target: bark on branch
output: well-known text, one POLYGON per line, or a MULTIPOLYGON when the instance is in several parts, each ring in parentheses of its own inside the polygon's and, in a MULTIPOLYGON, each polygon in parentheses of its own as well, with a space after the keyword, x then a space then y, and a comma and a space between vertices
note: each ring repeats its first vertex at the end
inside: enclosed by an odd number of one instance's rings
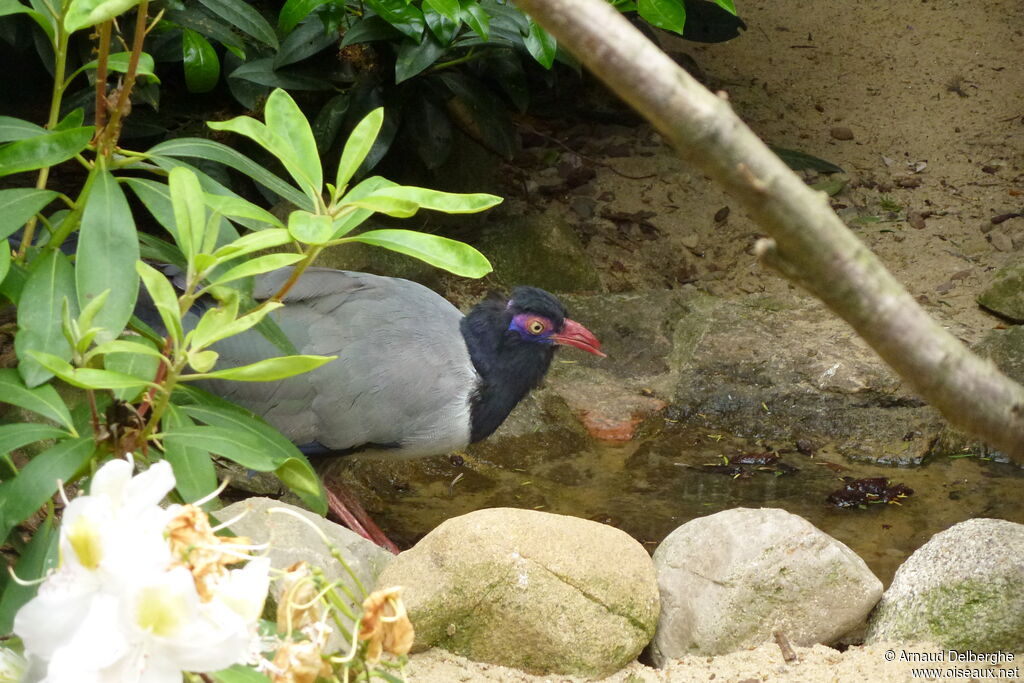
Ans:
POLYGON ((649 120, 672 143, 682 157, 722 184, 772 237, 757 244, 760 259, 812 293, 852 326, 911 387, 941 412, 951 424, 978 436, 1024 465, 1024 388, 1003 375, 990 361, 979 358, 931 318, 832 211, 825 194, 808 188, 733 112, 724 95, 716 96, 706 90, 621 16, 606 0, 515 0, 518 4, 615 92, 649 120))

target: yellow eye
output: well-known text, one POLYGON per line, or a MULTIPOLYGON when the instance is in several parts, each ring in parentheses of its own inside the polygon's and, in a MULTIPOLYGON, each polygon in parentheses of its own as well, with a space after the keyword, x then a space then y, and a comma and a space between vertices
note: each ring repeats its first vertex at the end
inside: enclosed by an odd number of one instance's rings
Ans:
POLYGON ((541 334, 545 330, 545 326, 544 322, 540 320, 535 318, 528 321, 527 325, 527 329, 531 334, 536 335, 541 334))

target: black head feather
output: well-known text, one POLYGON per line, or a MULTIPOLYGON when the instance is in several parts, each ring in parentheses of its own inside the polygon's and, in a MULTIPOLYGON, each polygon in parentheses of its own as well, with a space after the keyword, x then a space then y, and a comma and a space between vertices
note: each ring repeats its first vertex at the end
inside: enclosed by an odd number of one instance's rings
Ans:
POLYGON ((532 389, 539 385, 548 370, 556 347, 552 344, 526 340, 509 326, 516 315, 527 313, 546 317, 557 331, 561 329, 566 317, 565 307, 555 296, 538 288, 522 286, 513 290, 511 299, 488 298, 476 306, 462 321, 461 330, 472 361, 480 377, 480 383, 471 398, 471 441, 476 442, 489 436, 505 419, 519 401, 532 389))

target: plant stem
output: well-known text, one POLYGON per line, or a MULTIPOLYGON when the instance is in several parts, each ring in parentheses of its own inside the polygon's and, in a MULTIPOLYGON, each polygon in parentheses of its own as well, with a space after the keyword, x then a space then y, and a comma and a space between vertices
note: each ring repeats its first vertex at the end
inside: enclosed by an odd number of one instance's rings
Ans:
POLYGON ((281 288, 270 298, 265 301, 270 302, 275 302, 280 303, 284 297, 297 281, 302 274, 313 262, 323 248, 323 246, 311 246, 305 258, 294 267, 290 276, 281 288))
MULTIPOLYGON (((54 47, 54 75, 50 106, 46 128, 52 130, 58 123, 64 88, 68 47, 70 35, 63 27, 63 18, 59 13, 56 17, 56 33, 54 47)), ((33 241, 37 220, 34 215, 26 224, 19 248, 15 258, 16 262, 23 264, 26 258, 27 252, 33 241)), ((35 187, 39 189, 45 189, 47 185, 50 167, 46 166, 39 170, 35 187)))
POLYGON ((99 27, 97 66, 95 88, 95 116, 94 121, 96 130, 95 137, 102 135, 105 121, 107 104, 106 97, 109 48, 112 20, 104 21, 99 27))
POLYGON ((117 90, 118 98, 116 103, 111 112, 109 123, 105 127, 99 141, 97 152, 101 156, 109 157, 113 152, 119 137, 123 118, 127 116, 130 110, 130 95, 136 79, 138 63, 146 34, 148 8, 149 0, 142 0, 137 7, 137 12, 135 30, 128 68, 124 80, 117 90))

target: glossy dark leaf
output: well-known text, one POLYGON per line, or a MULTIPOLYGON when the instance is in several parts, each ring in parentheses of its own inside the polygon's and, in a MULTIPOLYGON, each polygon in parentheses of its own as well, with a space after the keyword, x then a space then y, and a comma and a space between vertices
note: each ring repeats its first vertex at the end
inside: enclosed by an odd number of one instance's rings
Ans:
POLYGON ((467 133, 493 151, 506 158, 512 158, 519 150, 519 139, 506 106, 480 82, 463 74, 451 73, 443 73, 438 77, 458 98, 449 105, 453 116, 467 133))
POLYGON ((333 85, 326 79, 287 71, 275 69, 274 58, 268 57, 247 62, 230 73, 230 78, 247 80, 264 86, 289 90, 305 90, 316 91, 333 89, 333 85))
POLYGON ((476 0, 459 0, 461 9, 460 14, 460 19, 470 27, 479 37, 485 41, 489 39, 489 32, 490 16, 480 5, 476 0))
POLYGON ((17 476, 0 484, 0 539, 6 539, 11 530, 38 510, 56 492, 59 480, 66 484, 72 481, 78 473, 84 469, 92 458, 96 445, 92 436, 66 439, 32 458, 19 472, 17 476))
POLYGON ((532 20, 529 21, 529 32, 524 39, 524 43, 527 49, 536 60, 540 64, 546 69, 550 69, 554 61, 557 48, 557 42, 555 38, 532 20))
POLYGON ((274 59, 274 68, 280 68, 301 61, 338 43, 338 34, 327 31, 322 21, 314 20, 301 25, 286 37, 274 59))
MULTIPOLYGON (((0 16, 8 16, 14 14, 26 14, 42 29, 51 42, 54 40, 55 32, 55 27, 52 18, 48 12, 42 12, 28 7, 22 4, 17 0, 3 0, 0 4, 0 16)), ((1 632, 6 632, 10 629, 8 629, 1 632)))
POLYGON ((420 73, 435 63, 444 53, 445 49, 435 38, 433 34, 427 33, 418 44, 414 41, 406 40, 399 46, 395 66, 395 82, 400 83, 420 73))
MULTIPOLYGON (((456 18, 452 18, 430 7, 427 7, 425 2, 424 16, 427 26, 431 33, 442 46, 449 46, 461 25, 461 21, 457 18, 458 14, 456 11, 456 18)), ((454 6, 458 8, 457 1, 454 6)))
POLYGON ((459 0, 424 0, 423 4, 431 9, 435 12, 440 14, 446 17, 453 22, 458 22, 461 11, 459 0))
POLYGON ((417 7, 407 3, 403 0, 366 0, 366 4, 370 7, 382 18, 403 34, 418 42, 424 34, 425 23, 422 11, 417 7))
POLYGON ((430 98, 422 96, 410 101, 411 113, 406 120, 412 143, 420 159, 428 169, 433 170, 443 165, 452 151, 453 130, 450 118, 445 110, 430 98))
POLYGON ((314 11, 318 7, 330 1, 331 0, 287 0, 281 10, 278 17, 278 30, 284 34, 291 32, 297 25, 314 11))
POLYGON ((340 45, 341 48, 354 44, 378 41, 399 41, 403 34, 385 20, 377 15, 367 15, 355 21, 345 34, 340 45))
POLYGON ((244 55, 244 43, 233 31, 230 25, 226 24, 201 8, 191 7, 186 10, 167 8, 164 15, 165 19, 181 27, 193 30, 208 38, 218 42, 234 50, 239 51, 244 55))
POLYGON ((183 29, 182 36, 182 46, 183 64, 187 89, 193 93, 204 93, 213 90, 216 86, 220 77, 220 62, 216 52, 207 39, 197 32, 191 29, 183 29))
POLYGON ((325 154, 333 145, 340 131, 349 107, 349 98, 348 93, 342 93, 331 98, 321 109, 312 123, 313 134, 320 154, 325 154))
POLYGON ((67 130, 43 133, 34 137, 19 140, 0 146, 0 176, 56 165, 74 156, 83 150, 91 140, 94 130, 92 125, 67 130))
POLYGON ((74 272, 69 260, 62 252, 55 250, 41 256, 33 262, 19 302, 18 313, 18 330, 15 337, 15 349, 19 361, 18 370, 27 387, 36 387, 54 375, 27 354, 31 350, 46 351, 68 361, 71 357, 71 349, 62 331, 62 315, 63 302, 67 300, 73 317, 77 317, 78 311, 74 272))
POLYGON ((209 11, 222 19, 229 25, 245 33, 260 42, 276 50, 278 46, 277 36, 272 26, 247 0, 199 0, 209 11))
POLYGON ((686 19, 686 11, 683 0, 637 0, 638 11, 641 17, 654 26, 681 34, 684 28, 686 19))
POLYGON ((95 297, 109 291, 105 304, 93 322, 104 331, 96 337, 99 342, 118 337, 132 315, 138 292, 138 276, 134 266, 139 257, 139 249, 134 220, 128 202, 114 176, 107 171, 99 171, 90 193, 83 213, 76 255, 76 288, 79 306, 83 308, 95 297))

